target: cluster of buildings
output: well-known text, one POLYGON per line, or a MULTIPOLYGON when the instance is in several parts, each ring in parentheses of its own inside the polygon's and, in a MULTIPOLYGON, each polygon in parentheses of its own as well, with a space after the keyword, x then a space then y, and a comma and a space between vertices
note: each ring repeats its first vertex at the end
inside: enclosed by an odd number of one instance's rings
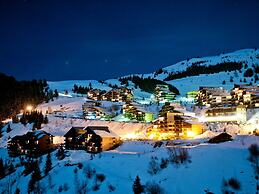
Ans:
POLYGON ((23 135, 19 135, 15 136, 9 141, 7 146, 9 155, 13 156, 25 154, 25 155, 38 156, 38 155, 46 153, 54 148, 53 139, 53 135, 44 131, 40 130, 34 130, 36 131, 28 132, 23 135))
POLYGON ((83 115, 85 119, 87 119, 92 120, 104 118, 106 116, 110 114, 105 110, 106 109, 99 107, 100 103, 95 101, 87 101, 82 105, 83 115))
POLYGON ((170 105, 165 105, 165 111, 161 111, 159 117, 154 122, 153 120, 153 125, 147 130, 147 134, 150 139, 165 139, 186 138, 191 138, 204 132, 203 124, 198 121, 199 120, 194 117, 193 118, 193 113, 188 114, 188 111, 182 111, 174 110, 173 106, 170 110, 170 105))
POLYGON ((113 89, 107 92, 103 90, 96 89, 90 90, 87 94, 87 96, 88 98, 96 101, 101 100, 116 102, 120 102, 131 101, 133 97, 132 91, 130 89, 123 87, 119 88, 113 89))
POLYGON ((122 108, 123 111, 123 115, 131 120, 136 120, 142 122, 149 122, 153 121, 154 117, 154 114, 152 112, 148 112, 142 107, 136 104, 132 103, 125 103, 122 108))
POLYGON ((122 142, 119 137, 119 136, 114 133, 106 126, 89 126, 87 127, 73 127, 64 135, 65 139, 65 147, 66 149, 79 150, 85 150, 90 153, 99 153, 99 152, 108 150, 113 149, 120 145, 122 142))
POLYGON ((204 106, 206 107, 203 118, 202 118, 204 122, 234 122, 243 123, 248 120, 251 113, 259 111, 259 86, 247 85, 234 85, 234 88, 230 92, 220 87, 200 87, 200 88, 196 97, 198 107, 199 106, 204 106))
POLYGON ((258 107, 259 107, 259 86, 247 85, 249 84, 241 85, 237 85, 235 84, 233 89, 229 92, 221 87, 200 87, 198 92, 196 98, 198 105, 200 105, 208 107, 213 107, 232 106, 244 105, 249 108, 258 107))
POLYGON ((158 102, 172 102, 175 98, 175 93, 171 92, 168 85, 160 84, 158 84, 155 89, 155 97, 158 102))
MULTIPOLYGON (((90 153, 97 153, 108 150, 113 149, 120 145, 122 142, 119 136, 114 133, 106 126, 90 126, 86 127, 73 127, 64 135, 65 139, 65 148, 69 150, 84 150, 90 153)), ((36 131, 28 132, 23 135, 14 137, 8 141, 8 152, 10 156, 26 155, 34 157, 47 153, 56 148, 53 142, 53 138, 54 136, 42 130, 34 130, 36 131)))

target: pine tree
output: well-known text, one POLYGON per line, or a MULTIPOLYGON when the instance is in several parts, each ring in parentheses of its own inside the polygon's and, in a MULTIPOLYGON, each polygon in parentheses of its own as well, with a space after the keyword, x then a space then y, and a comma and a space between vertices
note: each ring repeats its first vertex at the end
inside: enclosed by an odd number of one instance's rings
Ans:
POLYGON ((89 85, 89 89, 92 90, 92 85, 90 81, 89 85))
POLYGON ((21 189, 17 188, 16 187, 15 194, 20 194, 20 190, 21 189))
POLYGON ((5 173, 5 169, 4 165, 3 160, 4 159, 0 158, 0 178, 3 177, 4 177, 5 173))
POLYGON ((8 173, 11 173, 15 171, 15 169, 13 163, 11 162, 8 167, 8 173))
POLYGON ((54 92, 54 97, 58 98, 59 95, 57 89, 55 89, 54 92))
POLYGON ((248 148, 249 152, 249 157, 248 159, 251 163, 254 169, 255 176, 254 176, 256 183, 256 190, 258 194, 259 190, 259 146, 257 144, 253 144, 248 148))
POLYGON ((136 176, 135 180, 133 184, 133 190, 134 194, 139 194, 143 193, 144 190, 143 185, 142 186, 140 180, 139 176, 136 176))
POLYGON ((45 174, 49 174, 48 173, 52 168, 52 164, 50 151, 47 155, 47 157, 45 167, 45 174))
POLYGON ((10 126, 10 124, 8 124, 6 131, 8 133, 12 130, 10 126))
POLYGON ((32 174, 31 179, 29 182, 28 189, 28 193, 32 192, 36 189, 36 185, 37 181, 38 181, 42 178, 41 177, 38 161, 37 160, 34 164, 34 170, 32 174))
POLYGON ((47 124, 48 123, 48 119, 47 115, 45 115, 44 120, 44 122, 42 123, 47 124))
POLYGON ((57 152, 56 155, 57 159, 59 160, 63 160, 65 157, 65 153, 63 147, 60 147, 57 152))

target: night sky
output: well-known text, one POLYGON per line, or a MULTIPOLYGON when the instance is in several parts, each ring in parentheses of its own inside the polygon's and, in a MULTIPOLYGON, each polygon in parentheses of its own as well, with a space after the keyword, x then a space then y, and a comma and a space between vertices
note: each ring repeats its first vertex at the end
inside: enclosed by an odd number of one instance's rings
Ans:
POLYGON ((259 0, 195 0, 191 1, 183 0, 116 0, 22 0, 0 0, 0 72, 15 76, 18 80, 25 79, 44 78, 48 80, 91 79, 103 79, 112 78, 133 73, 147 73, 188 58, 199 56, 215 55, 224 52, 230 52, 238 49, 259 47, 259 0))

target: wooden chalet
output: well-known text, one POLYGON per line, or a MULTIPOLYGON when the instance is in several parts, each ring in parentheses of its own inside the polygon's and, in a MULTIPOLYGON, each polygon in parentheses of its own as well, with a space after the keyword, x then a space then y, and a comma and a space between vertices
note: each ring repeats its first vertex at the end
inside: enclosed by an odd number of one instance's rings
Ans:
POLYGON ((79 140, 79 136, 85 133, 84 127, 73 127, 64 135, 65 139, 65 148, 68 149, 73 149, 71 150, 78 149, 83 149, 83 145, 81 141, 79 140))
POLYGON ((86 150, 87 152, 94 153, 98 153, 102 151, 110 150, 120 145, 121 144, 121 140, 120 139, 116 134, 109 130, 109 128, 105 126, 89 126, 85 128, 81 127, 72 127, 65 135, 65 145, 66 149, 75 149, 86 150))
POLYGON ((13 137, 8 143, 8 154, 12 156, 21 155, 26 154, 24 155, 34 156, 41 155, 45 153, 46 153, 54 148, 53 141, 53 135, 42 130, 34 130, 36 131, 28 132, 23 135, 13 137))

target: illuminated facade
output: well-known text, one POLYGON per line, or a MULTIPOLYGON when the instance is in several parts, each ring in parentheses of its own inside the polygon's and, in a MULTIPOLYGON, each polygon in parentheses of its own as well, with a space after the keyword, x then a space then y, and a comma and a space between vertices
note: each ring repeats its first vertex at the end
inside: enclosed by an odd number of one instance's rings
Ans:
POLYGON ((242 123, 247 121, 247 110, 245 106, 244 105, 240 105, 236 107, 225 107, 211 108, 207 110, 206 109, 205 116, 202 120, 204 121, 202 122, 235 122, 242 123))
POLYGON ((231 94, 236 104, 246 105, 248 107, 259 107, 259 86, 248 85, 246 84, 244 85, 235 85, 231 92, 231 94))
POLYGON ((36 131, 28 132, 23 135, 13 137, 9 142, 8 140, 8 151, 9 155, 15 156, 16 155, 23 155, 36 156, 47 153, 49 151, 54 148, 53 142, 53 138, 54 136, 42 130, 34 130, 36 131))
POLYGON ((143 110, 139 110, 142 108, 137 106, 131 103, 127 103, 123 105, 123 112, 124 116, 132 120, 135 120, 143 122, 149 122, 153 121, 154 117, 154 114, 150 112, 147 112, 143 110))
POLYGON ((109 130, 109 128, 105 126, 90 126, 86 127, 73 127, 64 135, 65 139, 65 145, 66 149, 86 150, 88 152, 93 153, 97 153, 115 148, 121 144, 122 142, 118 136, 116 134, 109 130))
POLYGON ((246 85, 234 85, 234 88, 232 89, 230 93, 229 93, 224 89, 220 87, 200 87, 200 89, 196 97, 197 103, 199 105, 213 108, 214 107, 229 107, 241 105, 245 105, 247 107, 251 108, 255 107, 259 107, 259 88, 258 86, 246 85))
POLYGON ((159 117, 155 122, 154 120, 153 126, 149 128, 148 127, 147 134, 150 139, 165 139, 186 138, 191 138, 203 133, 203 125, 200 123, 195 119, 192 117, 186 116, 185 117, 183 113, 175 111, 176 112, 168 112, 164 114, 164 116, 159 117))
POLYGON ((172 102, 175 98, 175 94, 172 92, 170 90, 168 85, 158 84, 155 89, 155 97, 158 102, 172 102))
POLYGON ((221 87, 200 87, 200 88, 196 96, 197 104, 202 106, 211 107, 229 106, 230 106, 233 104, 232 97, 229 92, 228 92, 224 89, 221 87))

